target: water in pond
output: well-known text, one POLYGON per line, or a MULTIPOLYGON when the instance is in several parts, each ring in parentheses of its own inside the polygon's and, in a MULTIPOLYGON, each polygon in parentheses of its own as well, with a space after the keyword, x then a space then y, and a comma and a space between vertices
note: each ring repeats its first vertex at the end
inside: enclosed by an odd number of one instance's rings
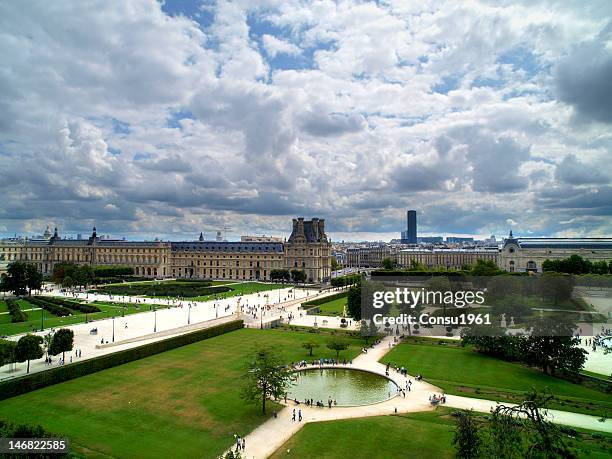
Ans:
POLYGON ((328 399, 331 395, 332 400, 336 400, 338 406, 350 406, 371 404, 384 401, 396 395, 397 387, 395 383, 382 376, 364 371, 344 369, 312 369, 294 373, 295 380, 289 390, 288 398, 295 399, 301 402, 307 399, 313 399, 316 404, 317 399, 327 405, 328 399))

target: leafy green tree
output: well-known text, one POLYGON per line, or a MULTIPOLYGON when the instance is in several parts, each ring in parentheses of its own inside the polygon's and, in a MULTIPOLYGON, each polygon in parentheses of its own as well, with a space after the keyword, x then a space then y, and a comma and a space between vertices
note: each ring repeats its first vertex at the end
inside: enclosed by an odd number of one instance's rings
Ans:
POLYGON ((38 271, 37 267, 33 264, 26 264, 26 287, 27 285, 29 295, 31 295, 32 290, 40 290, 42 286, 43 278, 42 273, 38 271))
POLYGON ((333 337, 327 344, 327 348, 336 352, 336 359, 337 361, 339 357, 339 353, 344 350, 348 349, 349 345, 345 340, 339 337, 333 337))
POLYGON ((65 359, 65 352, 73 350, 74 334, 72 330, 68 329, 61 329, 56 331, 53 335, 50 347, 49 348, 49 353, 52 355, 57 355, 62 352, 62 358, 65 359))
POLYGON ((533 325, 531 336, 527 338, 522 350, 522 360, 529 365, 541 368, 545 374, 554 373, 558 371, 563 371, 569 373, 578 373, 585 364, 587 351, 579 347, 581 341, 572 335, 575 325, 563 322, 559 317, 549 319, 537 319, 533 325))
POLYGON ((369 322, 365 320, 361 320, 359 327, 360 336, 365 339, 366 345, 369 344, 369 340, 379 337, 379 332, 376 326, 373 321, 369 322))
POLYGON ((43 344, 42 344, 44 352, 49 356, 50 355, 50 351, 53 339, 53 334, 54 333, 50 332, 43 336, 43 344))
POLYGON ((295 283, 304 282, 305 282, 307 277, 305 272, 300 270, 294 269, 292 269, 290 275, 291 273, 291 278, 295 283))
POLYGON ((288 281, 291 279, 291 275, 288 269, 274 269, 270 272, 270 276, 271 280, 277 281, 281 281, 283 282, 288 281))
POLYGON ((7 364, 14 363, 16 360, 16 342, 10 340, 0 339, 0 367, 7 364))
POLYGON ((595 274, 599 274, 601 275, 608 274, 608 264, 604 261, 598 261, 593 263, 592 272, 595 274))
POLYGON ((349 316, 356 320, 361 320, 361 285, 355 285, 350 288, 348 293, 347 300, 347 312, 349 316))
POLYGON ((382 260, 381 264, 382 268, 386 270, 391 270, 396 268, 397 264, 395 260, 390 257, 386 257, 382 260))
MULTIPOLYGON (((492 428, 499 430, 494 437, 518 438, 522 434, 526 441, 519 443, 514 441, 514 450, 519 449, 518 453, 515 457, 543 458, 550 459, 556 458, 573 459, 578 457, 565 440, 565 436, 556 424, 547 420, 546 409, 549 404, 554 398, 549 391, 539 392, 534 388, 527 395, 527 400, 518 405, 510 406, 499 404, 492 413, 492 428), (523 447, 523 451, 518 448, 523 447)), ((497 451, 496 457, 505 457, 498 455, 500 450, 494 443, 490 449, 497 451)))
POLYGON ((476 276, 494 276, 502 272, 493 260, 477 260, 471 270, 471 275, 476 276))
POLYGON ((262 414, 266 414, 266 400, 270 397, 279 399, 285 396, 292 377, 291 371, 280 359, 271 348, 260 348, 255 353, 246 368, 245 383, 243 387, 242 398, 248 402, 262 404, 262 414))
POLYGON ((313 351, 314 349, 319 347, 319 343, 312 341, 308 341, 304 343, 303 342, 302 347, 309 351, 309 356, 311 356, 313 355, 313 351))
POLYGON ((332 271, 335 271, 339 269, 340 267, 339 263, 338 263, 336 258, 332 256, 330 261, 331 263, 331 267, 332 271))
POLYGON ((538 281, 538 290, 542 298, 546 300, 551 301, 556 305, 562 302, 570 299, 574 286, 574 280, 572 276, 566 274, 554 273, 544 273, 538 281))
POLYGON ((21 362, 27 361, 27 373, 29 373, 30 361, 41 358, 44 353, 42 348, 43 338, 37 335, 28 334, 23 336, 18 340, 15 351, 16 361, 21 362))
POLYGON ((8 287, 8 291, 12 291, 16 295, 25 295, 27 292, 28 283, 27 264, 21 261, 14 261, 8 265, 7 269, 6 282, 8 287))
POLYGON ((412 271, 426 271, 428 270, 426 266, 424 264, 413 259, 410 263, 410 267, 409 270, 412 271))
POLYGON ((465 410, 459 415, 453 439, 453 443, 456 448, 456 457, 462 459, 472 459, 480 457, 480 453, 482 441, 479 431, 478 425, 472 410, 465 410))

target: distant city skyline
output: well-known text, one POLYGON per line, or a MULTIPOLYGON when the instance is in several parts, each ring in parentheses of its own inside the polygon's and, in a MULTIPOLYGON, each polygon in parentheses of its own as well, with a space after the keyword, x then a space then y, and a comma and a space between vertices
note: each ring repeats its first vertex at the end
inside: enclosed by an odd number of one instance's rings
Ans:
POLYGON ((609 0, 567 1, 376 2, 178 1, 81 2, 60 0, 51 2, 2 2, 0 9, 2 92, 0 119, 0 234, 43 232, 48 222, 72 233, 84 232, 95 223, 112 235, 176 238, 230 228, 234 238, 248 233, 286 235, 286 220, 297 215, 325 217, 333 239, 392 239, 404 229, 405 209, 418 209, 422 235, 502 236, 511 228, 518 234, 553 236, 604 236, 612 234, 612 170, 610 166, 612 111, 612 4, 609 0))

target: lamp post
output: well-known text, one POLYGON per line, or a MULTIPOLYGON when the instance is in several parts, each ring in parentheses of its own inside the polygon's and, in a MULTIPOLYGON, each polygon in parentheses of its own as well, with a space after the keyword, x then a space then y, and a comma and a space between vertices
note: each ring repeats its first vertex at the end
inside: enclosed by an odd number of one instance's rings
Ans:
POLYGON ((190 318, 191 304, 189 305, 188 314, 188 326, 190 323, 190 318))
POLYGON ((113 315, 112 320, 112 341, 114 344, 115 338, 115 318, 113 315))
POLYGON ((156 331, 156 307, 154 310, 154 334, 156 331))

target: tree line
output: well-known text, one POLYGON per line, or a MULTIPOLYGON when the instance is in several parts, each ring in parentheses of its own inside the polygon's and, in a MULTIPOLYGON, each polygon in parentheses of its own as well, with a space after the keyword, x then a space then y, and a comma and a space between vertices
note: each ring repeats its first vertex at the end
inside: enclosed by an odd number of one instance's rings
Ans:
POLYGON ((38 335, 28 334, 24 335, 17 342, 9 340, 0 339, 0 367, 7 364, 27 362, 27 373, 29 373, 30 365, 30 361, 42 358, 44 354, 56 356, 61 353, 65 360, 65 352, 69 352, 73 349, 74 337, 73 331, 69 329, 60 329, 53 333, 49 333, 43 337, 38 335))

